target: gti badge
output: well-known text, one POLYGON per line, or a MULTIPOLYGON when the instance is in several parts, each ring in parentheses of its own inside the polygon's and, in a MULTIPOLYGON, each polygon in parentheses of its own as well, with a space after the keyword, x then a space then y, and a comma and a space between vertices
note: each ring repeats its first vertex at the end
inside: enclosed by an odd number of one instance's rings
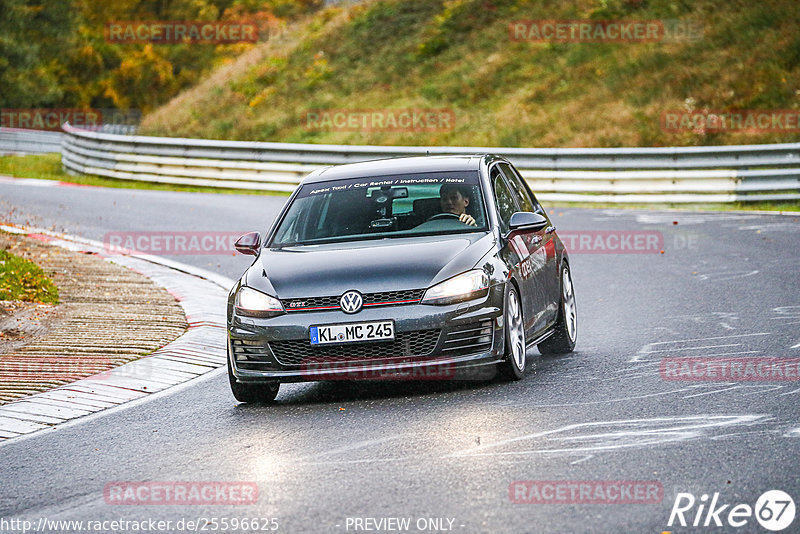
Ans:
POLYGON ((352 290, 344 293, 340 299, 340 308, 346 313, 351 314, 359 312, 361 310, 363 303, 362 295, 357 291, 352 290))

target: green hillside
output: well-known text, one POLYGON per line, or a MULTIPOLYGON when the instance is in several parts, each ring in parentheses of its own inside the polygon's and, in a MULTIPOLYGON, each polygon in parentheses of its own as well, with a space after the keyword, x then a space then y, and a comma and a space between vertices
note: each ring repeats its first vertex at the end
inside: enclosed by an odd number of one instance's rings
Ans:
POLYGON ((568 2, 523 0, 379 0, 323 10, 306 22, 292 26, 285 35, 257 47, 145 118, 142 133, 156 135, 294 142, 399 145, 556 146, 658 146, 788 142, 800 139, 796 123, 777 124, 776 131, 694 131, 686 128, 671 132, 662 127, 662 114, 675 110, 800 110, 800 11, 796 0, 627 0, 576 0, 568 2), (511 22, 544 19, 606 21, 661 21, 672 30, 670 38, 651 42, 534 42, 511 39, 511 22), (417 109, 452 110, 455 127, 423 131, 339 131, 335 128, 309 127, 309 112, 320 110, 387 110, 417 109), (688 39, 676 33, 682 28, 694 28, 688 39))

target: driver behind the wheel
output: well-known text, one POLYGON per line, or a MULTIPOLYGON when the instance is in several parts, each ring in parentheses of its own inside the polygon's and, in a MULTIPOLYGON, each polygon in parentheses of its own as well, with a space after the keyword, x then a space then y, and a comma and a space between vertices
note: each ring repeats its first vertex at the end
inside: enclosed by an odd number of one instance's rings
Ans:
POLYGON ((458 216, 460 222, 472 226, 477 226, 475 218, 465 212, 470 203, 471 199, 469 187, 452 184, 443 184, 440 189, 440 206, 443 213, 449 213, 458 216))

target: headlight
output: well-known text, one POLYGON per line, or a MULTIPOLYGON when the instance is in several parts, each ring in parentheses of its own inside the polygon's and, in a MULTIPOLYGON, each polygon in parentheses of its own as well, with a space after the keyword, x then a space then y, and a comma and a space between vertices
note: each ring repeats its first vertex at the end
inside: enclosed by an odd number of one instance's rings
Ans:
POLYGON ((485 272, 481 270, 473 270, 451 278, 432 287, 427 290, 421 303, 426 304, 445 305, 483 297, 488 294, 489 280, 485 272))
POLYGON ((247 287, 242 287, 238 292, 236 298, 236 311, 239 315, 254 317, 270 317, 284 312, 284 308, 279 300, 263 293, 247 287))

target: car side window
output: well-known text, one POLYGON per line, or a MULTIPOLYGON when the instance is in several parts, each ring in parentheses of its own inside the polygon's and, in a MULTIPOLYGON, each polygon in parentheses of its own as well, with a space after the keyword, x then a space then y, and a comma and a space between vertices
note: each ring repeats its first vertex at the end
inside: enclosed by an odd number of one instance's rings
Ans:
POLYGON ((524 182, 522 177, 508 163, 500 163, 499 166, 505 175, 520 205, 522 211, 534 212, 544 214, 544 211, 527 186, 524 182))
POLYGON ((512 214, 519 211, 513 197, 513 195, 501 173, 499 171, 497 166, 494 166, 490 174, 491 179, 495 196, 495 200, 501 229, 503 233, 507 232, 509 228, 509 222, 512 214))

